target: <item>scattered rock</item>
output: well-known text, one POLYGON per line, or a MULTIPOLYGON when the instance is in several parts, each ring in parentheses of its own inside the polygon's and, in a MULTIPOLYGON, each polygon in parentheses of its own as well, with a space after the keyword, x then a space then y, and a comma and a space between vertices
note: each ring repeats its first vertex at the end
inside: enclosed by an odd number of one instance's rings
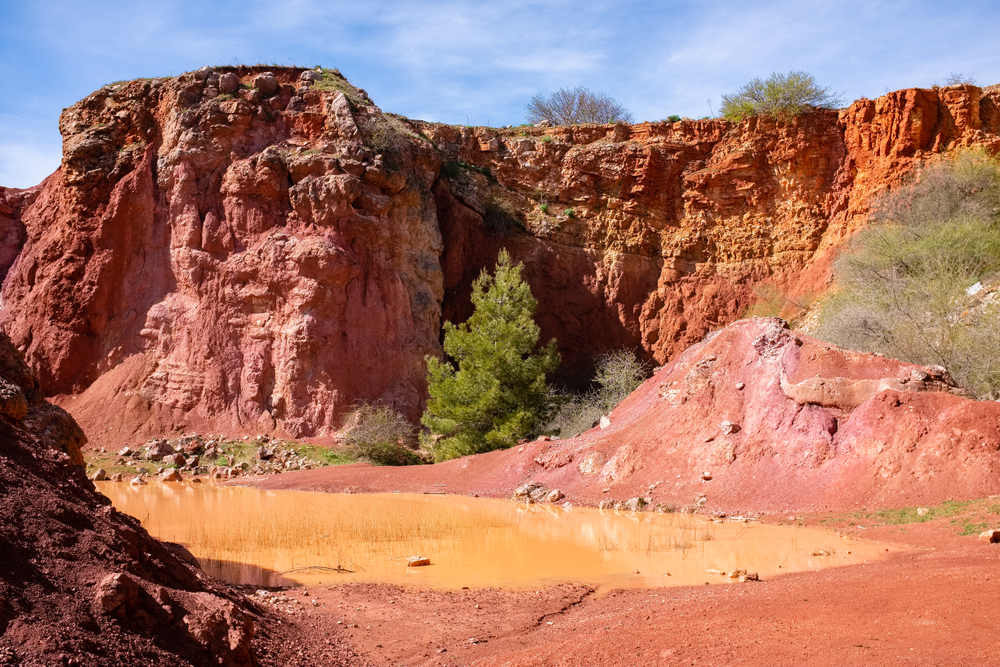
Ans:
POLYGON ((123 473, 119 472, 120 473, 115 473, 111 475, 110 480, 113 482, 121 482, 125 479, 123 473))
POLYGON ((162 482, 177 482, 182 481, 182 477, 179 471, 175 469, 171 469, 165 471, 159 475, 159 480, 162 482))
POLYGON ((512 496, 512 500, 527 501, 537 501, 546 498, 548 493, 544 486, 541 482, 534 481, 530 481, 523 484, 515 490, 512 496))
POLYGON ((108 476, 106 470, 102 468, 98 468, 93 474, 90 478, 93 481, 108 481, 108 476))
POLYGON ((610 418, 606 415, 602 415, 599 421, 599 426, 601 429, 605 429, 611 426, 611 422, 610 418))
POLYGON ((125 458, 130 457, 136 452, 131 448, 127 446, 119 450, 118 456, 125 458))
POLYGON ((564 498, 564 494, 558 489, 554 489, 549 491, 545 498, 548 502, 553 503, 560 501, 564 498))
POLYGON ((644 511, 646 507, 650 504, 650 499, 643 497, 636 497, 628 500, 622 504, 621 509, 634 512, 644 511))
POLYGON ((736 390, 740 390, 744 389, 745 385, 743 382, 737 382, 735 386, 736 390))
POLYGON ((723 420, 720 424, 720 426, 722 433, 727 435, 736 433, 741 429, 738 425, 727 420, 723 420))
POLYGON ((158 439, 150 442, 147 446, 147 450, 145 456, 146 459, 152 461, 159 461, 168 456, 175 454, 176 452, 169 444, 166 440, 158 439))
POLYGON ((918 516, 925 516, 929 514, 929 509, 924 507, 921 507, 917 508, 916 512, 918 516))
POLYGON ((323 73, 313 70, 305 70, 300 75, 300 80, 315 83, 323 80, 323 73))
POLYGON ((407 567, 416 567, 427 566, 431 564, 430 558, 421 556, 415 556, 407 558, 407 567))
POLYGON ((710 481, 712 478, 712 473, 708 471, 703 471, 701 475, 701 479, 705 481, 710 481))
POLYGON ((180 453, 176 453, 165 458, 164 462, 168 464, 172 464, 182 468, 186 463, 186 459, 184 455, 180 453))
POLYGON ((143 478, 138 476, 133 478, 130 482, 131 485, 135 486, 139 486, 147 484, 143 478))
POLYGON ((996 543, 1000 542, 1000 530, 996 529, 991 529, 983 532, 979 534, 979 539, 988 543, 996 543))

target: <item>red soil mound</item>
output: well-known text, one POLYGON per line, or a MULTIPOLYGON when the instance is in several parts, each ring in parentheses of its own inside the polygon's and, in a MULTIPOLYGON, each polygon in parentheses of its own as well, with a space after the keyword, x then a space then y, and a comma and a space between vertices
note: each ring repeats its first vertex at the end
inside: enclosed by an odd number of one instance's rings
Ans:
POLYGON ((152 540, 136 519, 116 512, 75 464, 84 436, 70 415, 41 399, 37 381, 5 335, 0 335, 0 665, 260 665, 317 664, 321 653, 313 652, 308 659, 288 656, 280 642, 295 631, 280 629, 275 612, 257 607, 233 589, 210 578, 183 559, 191 557, 183 548, 152 540))
POLYGON ((726 510, 775 512, 931 503, 951 498, 983 497, 1000 491, 1000 404, 965 399, 943 371, 841 349, 792 331, 778 318, 756 318, 738 321, 687 350, 638 389, 612 413, 610 426, 567 440, 541 440, 509 450, 424 467, 393 469, 353 466, 305 472, 252 482, 257 485, 332 490, 428 490, 505 495, 527 480, 562 490, 572 502, 590 503, 646 496, 652 503, 726 510))

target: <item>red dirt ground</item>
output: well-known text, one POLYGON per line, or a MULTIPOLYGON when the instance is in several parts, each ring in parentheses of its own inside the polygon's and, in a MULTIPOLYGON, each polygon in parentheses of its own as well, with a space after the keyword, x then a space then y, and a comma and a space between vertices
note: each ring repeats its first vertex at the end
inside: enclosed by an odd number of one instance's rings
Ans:
POLYGON ((756 583, 619 591, 595 598, 587 587, 567 585, 529 592, 507 592, 494 589, 439 592, 385 585, 357 584, 287 591, 289 615, 308 646, 319 647, 330 632, 370 664, 412 667, 426 665, 582 666, 673 665, 812 665, 816 667, 854 665, 1000 665, 995 634, 1000 618, 1000 547, 958 535, 946 519, 926 523, 852 531, 874 539, 913 546, 912 550, 869 564, 787 575, 756 583))
MULTIPOLYGON (((611 415, 612 426, 571 440, 530 442, 512 449, 429 466, 393 468, 352 465, 237 481, 260 488, 338 492, 429 491, 504 497, 529 479, 563 491, 574 505, 642 496, 686 506, 699 491, 709 499, 702 511, 722 510, 764 513, 777 522, 793 511, 851 534, 913 547, 874 563, 777 577, 764 582, 650 590, 622 590, 597 598, 587 588, 565 586, 529 592, 482 591, 434 592, 383 585, 348 585, 290 593, 294 599, 308 600, 317 638, 329 628, 347 628, 346 643, 376 665, 506 665, 512 667, 570 665, 1000 665, 996 628, 1000 622, 1000 547, 961 535, 948 519, 888 527, 868 518, 864 529, 833 513, 985 497, 1000 490, 1000 404, 963 399, 936 370, 841 350, 787 329, 779 319, 737 322, 683 354, 640 388, 611 415), (737 433, 719 432, 722 418, 742 426, 737 433), (598 464, 589 474, 578 464, 596 453, 598 464), (701 472, 712 471, 713 480, 702 482, 701 472)), ((997 515, 976 517, 996 526, 997 515)))

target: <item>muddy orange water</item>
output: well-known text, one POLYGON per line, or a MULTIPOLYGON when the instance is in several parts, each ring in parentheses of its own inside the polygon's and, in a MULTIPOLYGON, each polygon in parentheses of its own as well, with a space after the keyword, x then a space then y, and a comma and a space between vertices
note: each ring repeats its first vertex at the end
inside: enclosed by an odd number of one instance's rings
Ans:
POLYGON ((730 521, 717 523, 692 515, 619 512, 443 495, 395 494, 347 495, 216 486, 212 484, 152 483, 142 487, 106 482, 97 485, 119 510, 138 518, 157 539, 185 544, 209 573, 236 583, 279 585, 375 581, 447 589, 494 586, 521 590, 565 581, 595 585, 599 592, 621 587, 651 587, 731 582, 726 575, 739 568, 762 576, 858 563, 884 556, 893 546, 841 537, 824 529, 730 521), (429 567, 407 567, 408 556, 430 557, 429 567))

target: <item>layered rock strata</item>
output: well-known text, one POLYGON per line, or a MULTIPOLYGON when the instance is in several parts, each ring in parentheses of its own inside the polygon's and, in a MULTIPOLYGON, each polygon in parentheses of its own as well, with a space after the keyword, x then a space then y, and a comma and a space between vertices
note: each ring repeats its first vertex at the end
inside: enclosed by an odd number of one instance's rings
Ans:
POLYGON ((536 298, 543 339, 557 338, 564 358, 560 380, 571 383, 587 377, 597 354, 627 346, 662 364, 711 330, 738 318, 768 290, 802 299, 825 289, 832 253, 864 220, 874 195, 903 179, 922 163, 964 146, 998 147, 998 92, 969 86, 900 92, 785 121, 762 118, 559 128, 467 128, 412 122, 384 113, 334 70, 206 68, 183 76, 110 85, 63 112, 64 157, 60 169, 35 190, 0 192, 0 268, 4 268, 2 325, 40 376, 42 387, 82 421, 94 441, 108 444, 174 429, 277 433, 292 437, 327 436, 358 401, 386 401, 415 418, 425 401, 425 354, 439 355, 441 320, 461 321, 470 313, 470 284, 504 246, 521 262, 536 298))

